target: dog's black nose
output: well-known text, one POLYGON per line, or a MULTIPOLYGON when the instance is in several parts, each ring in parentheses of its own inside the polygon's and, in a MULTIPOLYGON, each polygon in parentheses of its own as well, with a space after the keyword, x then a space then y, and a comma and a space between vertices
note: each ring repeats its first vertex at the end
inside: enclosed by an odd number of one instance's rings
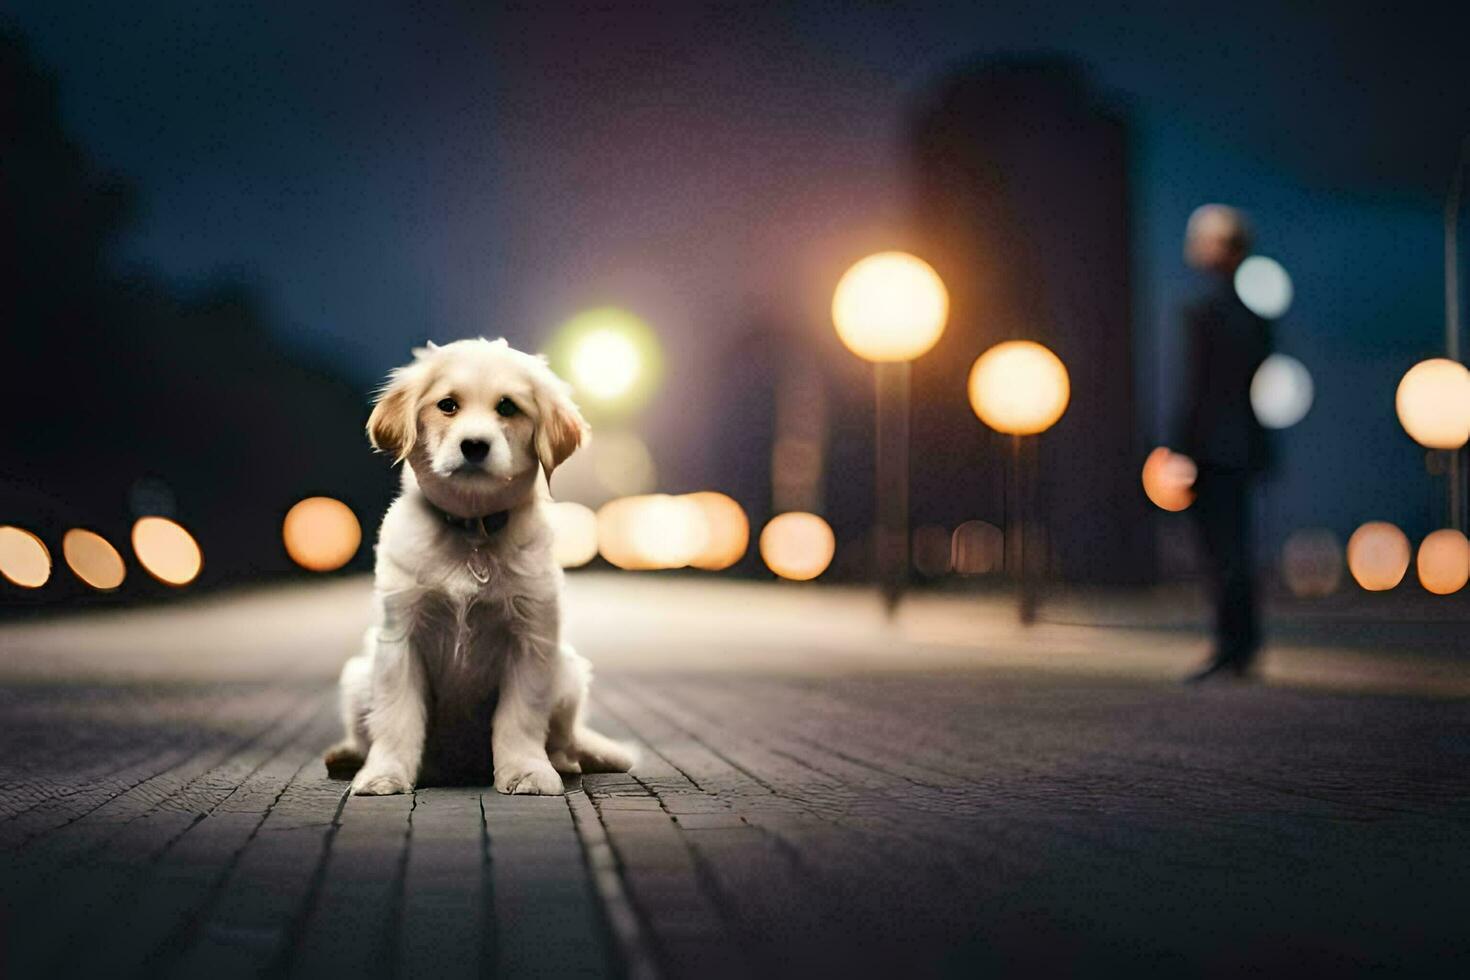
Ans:
POLYGON ((489 443, 479 440, 463 440, 461 444, 461 452, 466 462, 473 463, 482 463, 488 455, 489 443))

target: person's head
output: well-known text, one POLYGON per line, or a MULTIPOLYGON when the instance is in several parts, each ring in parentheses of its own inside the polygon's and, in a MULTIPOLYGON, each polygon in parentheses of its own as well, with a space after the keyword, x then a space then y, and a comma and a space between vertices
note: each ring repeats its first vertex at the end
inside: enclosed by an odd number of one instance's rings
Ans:
POLYGON ((1226 275, 1231 274, 1251 252, 1251 232, 1245 216, 1239 209, 1219 204, 1207 204, 1198 208, 1191 214, 1186 229, 1184 254, 1186 263, 1196 269, 1226 275))

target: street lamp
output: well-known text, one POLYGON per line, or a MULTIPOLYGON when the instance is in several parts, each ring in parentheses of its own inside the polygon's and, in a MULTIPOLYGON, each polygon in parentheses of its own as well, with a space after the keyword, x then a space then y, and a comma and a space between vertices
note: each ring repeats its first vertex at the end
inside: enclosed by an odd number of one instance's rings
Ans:
POLYGON ((1396 414, 1406 433, 1423 447, 1449 451, 1449 523, 1451 528, 1460 529, 1462 525, 1460 450, 1470 438, 1470 371, 1458 361, 1447 358, 1433 358, 1416 364, 1406 372, 1396 390, 1395 401, 1396 414))
POLYGON ((1025 559, 1024 540, 1033 480, 1029 478, 1023 455, 1023 436, 1040 434, 1056 424, 1070 402, 1070 379, 1065 365, 1050 349, 1034 341, 1007 341, 990 348, 974 362, 968 380, 969 401, 977 417, 992 429, 1011 436, 1011 469, 1016 491, 1006 496, 1015 500, 1015 519, 1010 522, 1015 543, 1015 569, 1021 585, 1020 617, 1023 622, 1034 621, 1036 602, 1025 559))
POLYGON ((944 330, 949 310, 949 296, 942 280, 930 265, 909 253, 891 251, 871 255, 854 264, 838 281, 832 301, 833 322, 839 338, 852 352, 874 364, 876 388, 876 555, 885 601, 890 612, 894 609, 905 585, 908 570, 910 362, 932 348, 944 330))

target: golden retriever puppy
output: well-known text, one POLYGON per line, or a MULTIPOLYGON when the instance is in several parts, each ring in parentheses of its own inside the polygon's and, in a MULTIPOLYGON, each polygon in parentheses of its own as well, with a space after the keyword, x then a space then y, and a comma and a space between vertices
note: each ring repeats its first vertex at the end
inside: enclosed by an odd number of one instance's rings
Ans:
POLYGON ((330 770, 358 767, 351 787, 356 794, 378 795, 408 792, 423 780, 465 779, 492 771, 495 788, 502 793, 562 794, 561 773, 628 771, 635 761, 631 749, 585 727, 580 716, 590 680, 590 665, 560 640, 562 573, 552 556, 552 530, 545 515, 551 473, 576 449, 588 430, 565 385, 541 359, 482 338, 414 350, 415 361, 392 372, 366 427, 373 446, 403 462, 401 494, 389 508, 378 534, 375 571, 376 622, 367 632, 363 651, 345 664, 339 684, 346 738, 325 755, 330 770))

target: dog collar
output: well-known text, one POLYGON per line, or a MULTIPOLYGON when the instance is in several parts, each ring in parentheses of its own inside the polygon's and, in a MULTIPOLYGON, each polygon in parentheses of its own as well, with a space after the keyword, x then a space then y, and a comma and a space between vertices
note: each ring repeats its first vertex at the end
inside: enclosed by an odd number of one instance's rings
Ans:
POLYGON ((482 537, 488 537, 503 529, 509 521, 509 510, 504 510, 485 515, 467 518, 455 516, 425 501, 444 523, 459 530, 482 537))

